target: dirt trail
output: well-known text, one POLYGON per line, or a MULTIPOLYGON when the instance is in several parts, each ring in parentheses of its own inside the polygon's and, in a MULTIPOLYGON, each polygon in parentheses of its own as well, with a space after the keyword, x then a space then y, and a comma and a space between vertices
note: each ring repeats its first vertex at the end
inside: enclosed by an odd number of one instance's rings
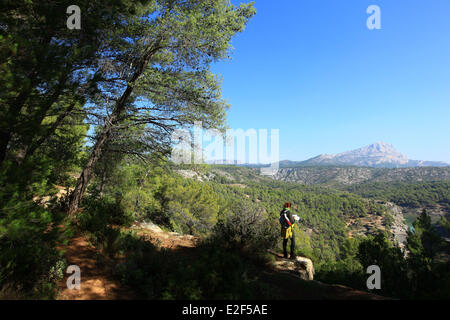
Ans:
MULTIPOLYGON (((71 240, 67 246, 63 246, 59 249, 65 250, 65 257, 69 265, 76 265, 80 267, 81 273, 81 290, 72 290, 67 288, 66 282, 70 274, 65 274, 64 279, 57 283, 60 293, 57 300, 110 300, 119 299, 126 300, 136 298, 135 294, 129 289, 122 285, 119 280, 113 277, 112 271, 107 268, 104 264, 102 266, 97 260, 97 252, 96 248, 89 244, 86 238, 82 236, 77 236, 71 240)), ((115 265, 112 261, 110 265, 115 265)))
MULTIPOLYGON (((72 290, 67 288, 66 282, 70 274, 65 274, 64 279, 57 283, 59 291, 58 300, 114 300, 118 299, 122 300, 137 299, 136 295, 131 289, 124 286, 113 274, 112 269, 118 262, 102 256, 106 263, 99 263, 98 260, 99 255, 98 251, 94 246, 90 245, 86 237, 79 235, 71 240, 67 246, 61 246, 60 249, 65 251, 64 255, 69 265, 76 265, 80 267, 81 273, 81 290, 72 290)), ((182 253, 184 249, 191 249, 196 247, 198 241, 197 237, 186 235, 182 235, 172 232, 167 232, 152 224, 137 224, 130 228, 121 228, 128 231, 131 230, 137 231, 137 234, 145 240, 150 241, 161 248, 165 248, 182 253)))

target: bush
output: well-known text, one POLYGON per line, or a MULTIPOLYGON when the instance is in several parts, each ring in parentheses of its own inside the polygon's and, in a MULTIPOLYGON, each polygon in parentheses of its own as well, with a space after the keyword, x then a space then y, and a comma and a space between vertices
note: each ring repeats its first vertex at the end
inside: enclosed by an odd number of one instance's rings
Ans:
POLYGON ((274 248, 277 244, 279 237, 279 227, 276 220, 270 219, 258 208, 254 206, 241 207, 222 220, 218 222, 214 229, 214 241, 221 244, 225 248, 238 249, 244 252, 248 252, 253 254, 264 253, 269 249, 274 248))
POLYGON ((125 213, 120 204, 109 199, 99 199, 92 197, 86 197, 83 203, 84 207, 83 213, 79 217, 80 227, 84 230, 94 232, 104 230, 109 225, 124 225, 129 226, 133 221, 133 217, 125 213))
POLYGON ((54 282, 61 277, 60 266, 65 263, 56 247, 57 243, 65 238, 64 233, 57 227, 62 221, 62 216, 48 211, 30 201, 20 201, 14 199, 0 207, 0 288, 4 288, 4 292, 15 292, 23 298, 49 298, 53 295, 54 282))
POLYGON ((349 286, 355 289, 366 290, 366 279, 367 277, 364 271, 362 266, 359 261, 351 258, 346 258, 346 259, 330 262, 325 263, 318 266, 316 270, 316 274, 315 278, 319 281, 332 284, 339 284, 349 286))

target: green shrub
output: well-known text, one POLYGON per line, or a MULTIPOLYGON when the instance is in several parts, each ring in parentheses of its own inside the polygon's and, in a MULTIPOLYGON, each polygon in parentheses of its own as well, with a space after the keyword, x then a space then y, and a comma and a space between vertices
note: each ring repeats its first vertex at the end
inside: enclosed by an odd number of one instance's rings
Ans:
POLYGON ((258 207, 250 206, 241 207, 217 223, 213 232, 214 241, 227 248, 238 249, 244 252, 248 252, 252 254, 265 253, 267 250, 275 247, 279 239, 279 226, 276 221, 267 217, 258 207))
POLYGON ((120 204, 109 199, 99 199, 92 197, 86 197, 83 203, 84 207, 83 212, 79 217, 79 221, 81 229, 93 232, 104 230, 109 225, 123 225, 130 226, 134 219, 129 215, 125 213, 120 204))
POLYGON ((316 271, 315 279, 322 282, 333 284, 337 284, 346 285, 356 289, 360 289, 363 290, 367 289, 366 284, 366 279, 367 277, 364 271, 362 266, 357 259, 347 258, 345 259, 332 262, 328 262, 317 266, 316 271))
POLYGON ((0 208, 0 287, 9 288, 4 290, 11 292, 16 292, 24 297, 51 298, 55 280, 61 276, 60 268, 65 263, 56 247, 57 243, 64 240, 65 234, 57 227, 62 221, 62 216, 48 211, 30 201, 20 201, 13 199, 0 208))

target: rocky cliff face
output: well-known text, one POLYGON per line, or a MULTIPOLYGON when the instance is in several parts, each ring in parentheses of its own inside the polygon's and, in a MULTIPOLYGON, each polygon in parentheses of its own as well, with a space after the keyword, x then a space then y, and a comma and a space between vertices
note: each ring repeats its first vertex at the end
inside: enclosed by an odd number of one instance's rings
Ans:
POLYGON ((272 178, 283 181, 287 181, 310 185, 317 184, 325 184, 329 185, 338 184, 349 185, 367 182, 414 182, 433 181, 450 180, 450 167, 444 167, 440 168, 436 167, 404 168, 394 168, 390 169, 384 168, 354 167, 347 166, 337 167, 315 166, 313 167, 280 168, 272 178))
POLYGON ((277 180, 293 182, 310 185, 317 184, 337 183, 347 185, 364 182, 371 179, 373 176, 373 171, 369 168, 347 167, 300 167, 296 168, 280 168, 274 176, 271 176, 277 180))
POLYGON ((406 253, 406 244, 408 227, 404 218, 403 211, 401 207, 389 202, 384 205, 387 207, 388 213, 392 216, 393 220, 392 226, 391 226, 390 230, 394 236, 394 240, 402 250, 406 253))

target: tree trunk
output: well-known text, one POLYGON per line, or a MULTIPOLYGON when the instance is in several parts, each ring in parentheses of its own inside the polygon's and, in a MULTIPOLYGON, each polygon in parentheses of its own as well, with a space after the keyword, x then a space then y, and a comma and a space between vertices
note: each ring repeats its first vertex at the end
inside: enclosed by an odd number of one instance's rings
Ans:
POLYGON ((93 175, 95 166, 100 158, 109 139, 112 129, 125 109, 125 105, 131 95, 136 81, 143 73, 150 59, 156 52, 162 48, 160 45, 162 38, 158 37, 153 46, 149 48, 140 61, 139 65, 129 81, 126 89, 118 101, 117 101, 111 116, 107 118, 97 141, 90 156, 77 181, 76 187, 72 193, 69 201, 68 212, 69 216, 73 216, 77 212, 86 189, 93 175))
POLYGON ((138 213, 138 209, 140 204, 140 193, 144 183, 147 177, 150 172, 150 170, 148 170, 145 175, 143 179, 140 179, 139 184, 136 200, 134 210, 135 217, 138 213))
POLYGON ((108 117, 90 155, 90 156, 79 177, 77 180, 76 186, 70 197, 68 209, 69 215, 74 215, 80 206, 82 198, 94 172, 95 166, 102 154, 105 146, 109 139, 113 127, 116 123, 125 106, 125 104, 132 92, 133 88, 128 86, 122 96, 117 102, 113 112, 110 117, 108 117))
POLYGON ((104 190, 106 182, 106 173, 108 168, 107 167, 106 162, 105 162, 103 170, 102 169, 101 180, 99 190, 99 196, 101 200, 103 197, 104 190))

